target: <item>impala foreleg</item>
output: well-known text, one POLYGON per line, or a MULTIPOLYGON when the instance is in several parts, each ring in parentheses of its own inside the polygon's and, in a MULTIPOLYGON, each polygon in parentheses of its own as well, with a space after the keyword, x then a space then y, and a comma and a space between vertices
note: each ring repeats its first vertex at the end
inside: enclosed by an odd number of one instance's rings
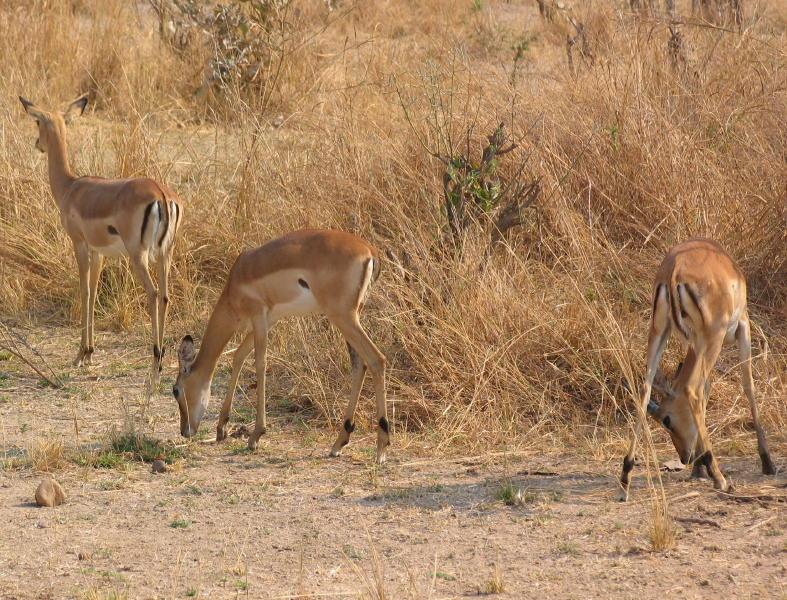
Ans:
POLYGON ((233 358, 232 371, 225 398, 220 413, 217 424, 217 430, 216 441, 223 441, 226 437, 226 426, 228 422, 235 391, 239 377, 244 361, 254 347, 254 334, 251 332, 246 336, 241 344, 235 351, 233 358))
POLYGON ((89 280, 89 286, 88 291, 89 295, 88 304, 88 338, 87 353, 83 360, 83 364, 88 365, 92 364, 92 355, 95 349, 94 328, 94 320, 95 306, 98 284, 103 264, 103 256, 96 252, 90 252, 89 280))
POLYGON ((774 475, 776 471, 770 455, 764 432, 760 422, 757 404, 754 393, 751 360, 751 336, 748 315, 744 315, 740 321, 736 333, 736 338, 739 349, 739 356, 741 364, 742 380, 743 389, 748 399, 758 442, 758 451, 761 461, 762 473, 768 475, 774 475))
POLYGON ((348 403, 344 413, 343 423, 337 439, 330 452, 330 456, 336 457, 340 455, 343 448, 349 443, 350 435, 355 430, 354 416, 365 376, 366 370, 366 366, 360 355, 348 341, 347 345, 350 356, 351 366, 351 389, 348 403))
POLYGON ((266 417, 266 373, 268 326, 266 313, 252 319, 253 335, 255 351, 255 363, 257 378, 257 398, 255 427, 248 440, 248 446, 250 450, 255 450, 259 439, 267 430, 266 417))
POLYGON ((723 491, 729 491, 729 485, 720 468, 717 460, 712 451, 712 447, 706 425, 705 410, 706 400, 711 373, 721 351, 724 338, 723 334, 710 337, 710 341, 705 348, 694 349, 702 359, 703 397, 698 399, 698 406, 692 406, 692 412, 696 421, 698 440, 696 446, 702 454, 696 457, 695 462, 701 462, 707 470, 708 474, 714 481, 714 488, 723 491))

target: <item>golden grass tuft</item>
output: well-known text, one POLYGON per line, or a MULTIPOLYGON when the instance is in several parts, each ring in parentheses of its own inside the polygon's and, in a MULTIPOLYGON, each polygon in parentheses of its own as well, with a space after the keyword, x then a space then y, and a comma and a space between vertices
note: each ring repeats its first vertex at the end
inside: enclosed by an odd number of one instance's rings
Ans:
POLYGON ((67 459, 65 455, 63 442, 58 438, 48 437, 46 438, 37 438, 32 441, 28 450, 28 454, 30 465, 34 471, 45 472, 53 472, 62 469, 67 463, 67 459))
POLYGON ((652 501, 648 532, 651 549, 656 552, 660 552, 674 549, 677 544, 677 531, 675 523, 668 511, 668 505, 665 497, 657 493, 652 501))

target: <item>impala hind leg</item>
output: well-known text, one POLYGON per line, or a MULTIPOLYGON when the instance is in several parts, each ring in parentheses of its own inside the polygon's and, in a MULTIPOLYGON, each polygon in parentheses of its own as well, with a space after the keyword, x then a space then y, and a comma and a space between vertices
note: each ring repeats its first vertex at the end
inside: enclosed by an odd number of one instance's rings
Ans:
POLYGON ((383 464, 386 459, 386 450, 390 443, 390 426, 387 417, 387 412, 385 392, 385 373, 386 361, 384 356, 370 339, 360 324, 357 313, 350 316, 329 316, 330 320, 338 327, 349 344, 357 351, 371 375, 375 389, 377 421, 378 426, 377 443, 377 464, 383 464))
POLYGON ((91 252, 90 256, 88 298, 88 341, 87 352, 83 360, 83 365, 88 365, 92 364, 92 356, 95 350, 94 329, 94 318, 95 306, 98 284, 103 264, 103 256, 96 252, 91 252))
POLYGON ((736 337, 739 349, 739 357, 741 365, 743 389, 749 401, 750 409, 757 437, 758 451, 761 461, 762 473, 766 475, 773 475, 776 471, 770 455, 764 432, 759 419, 759 414, 754 392, 751 362, 751 336, 748 315, 744 315, 740 321, 736 333, 736 337))
POLYGON ((358 353, 348 341, 347 345, 350 356, 351 366, 352 371, 351 378, 351 389, 348 403, 344 413, 343 424, 337 439, 330 452, 330 456, 335 457, 339 456, 344 446, 349 443, 350 435, 355 430, 355 425, 353 420, 366 372, 366 365, 358 353))
POLYGON ((153 354, 150 376, 153 391, 157 388, 159 380, 159 374, 160 354, 157 350, 157 346, 159 337, 158 330, 158 294, 152 279, 148 270, 148 263, 147 254, 130 255, 130 263, 133 272, 144 288, 147 298, 147 309, 152 326, 153 354))
POLYGON ((164 353, 164 331, 169 302, 168 293, 168 284, 169 272, 171 265, 171 255, 164 251, 156 264, 158 289, 157 319, 157 333, 156 340, 154 344, 153 353, 154 358, 157 362, 157 368, 159 373, 161 372, 164 353))
POLYGON ((255 351, 255 363, 257 378, 257 397, 255 429, 250 436, 248 442, 248 447, 251 451, 256 449, 259 437, 267 432, 266 417, 266 363, 268 330, 267 315, 263 314, 252 319, 253 336, 255 351))
POLYGON ((89 344, 89 315, 90 301, 89 282, 91 254, 87 245, 81 242, 74 242, 74 250, 78 268, 79 276, 79 285, 81 328, 81 336, 80 347, 77 355, 72 364, 77 367, 87 364, 86 357, 90 355, 89 344))
POLYGON ((233 357, 232 371, 225 398, 220 413, 217 424, 217 430, 216 441, 223 441, 226 437, 226 426, 228 422, 235 391, 243 363, 254 347, 254 335, 251 331, 246 336, 241 344, 235 351, 233 357))
POLYGON ((627 453, 624 458, 620 479, 621 493, 619 499, 627 502, 629 493, 630 475, 634 465, 634 458, 639 438, 647 424, 647 411, 651 395, 653 382, 657 372, 659 363, 670 335, 669 302, 665 284, 660 284, 655 292, 654 308, 649 333, 647 351, 647 364, 645 378, 640 390, 640 402, 637 408, 636 423, 627 453))

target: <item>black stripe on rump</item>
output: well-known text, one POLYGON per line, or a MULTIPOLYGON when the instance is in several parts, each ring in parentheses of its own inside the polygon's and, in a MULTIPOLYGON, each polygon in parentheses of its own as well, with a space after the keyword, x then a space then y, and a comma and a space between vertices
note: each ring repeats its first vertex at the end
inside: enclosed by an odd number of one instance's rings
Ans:
POLYGON ((168 231, 170 218, 169 217, 169 203, 165 200, 159 204, 160 208, 160 211, 163 216, 164 225, 163 230, 158 241, 158 246, 161 247, 168 231))
POLYGON ((664 284, 662 283, 661 283, 657 285, 654 296, 653 303, 652 311, 652 315, 655 316, 658 301, 659 295, 664 284))
POLYGON ((672 316, 674 324, 683 336, 687 339, 689 338, 688 334, 683 327, 681 318, 679 313, 684 312, 680 306, 679 308, 680 298, 680 294, 679 289, 681 284, 677 284, 674 293, 670 294, 672 316))
POLYGON ((144 237, 151 211, 156 202, 154 201, 147 205, 145 209, 141 231, 141 235, 140 239, 141 243, 144 243, 144 237))
POLYGON ((690 298, 699 312, 702 323, 704 324, 704 316, 701 307, 699 303, 698 297, 693 289, 688 285, 684 283, 683 287, 688 293, 690 298))

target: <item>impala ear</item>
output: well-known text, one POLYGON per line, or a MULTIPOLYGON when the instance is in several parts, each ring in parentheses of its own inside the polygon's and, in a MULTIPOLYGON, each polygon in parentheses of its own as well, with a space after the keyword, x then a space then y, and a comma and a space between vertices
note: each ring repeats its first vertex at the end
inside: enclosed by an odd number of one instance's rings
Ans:
POLYGON ((37 120, 43 119, 43 115, 41 111, 35 107, 34 103, 27 99, 19 95, 19 99, 28 115, 37 120))
POLYGON ((188 370, 194 362, 196 355, 193 339, 190 335, 187 335, 182 338, 178 351, 178 356, 179 364, 182 370, 188 370))
POLYGON ((88 102, 88 94, 83 94, 69 105, 63 114, 64 119, 67 124, 83 114, 88 102))

